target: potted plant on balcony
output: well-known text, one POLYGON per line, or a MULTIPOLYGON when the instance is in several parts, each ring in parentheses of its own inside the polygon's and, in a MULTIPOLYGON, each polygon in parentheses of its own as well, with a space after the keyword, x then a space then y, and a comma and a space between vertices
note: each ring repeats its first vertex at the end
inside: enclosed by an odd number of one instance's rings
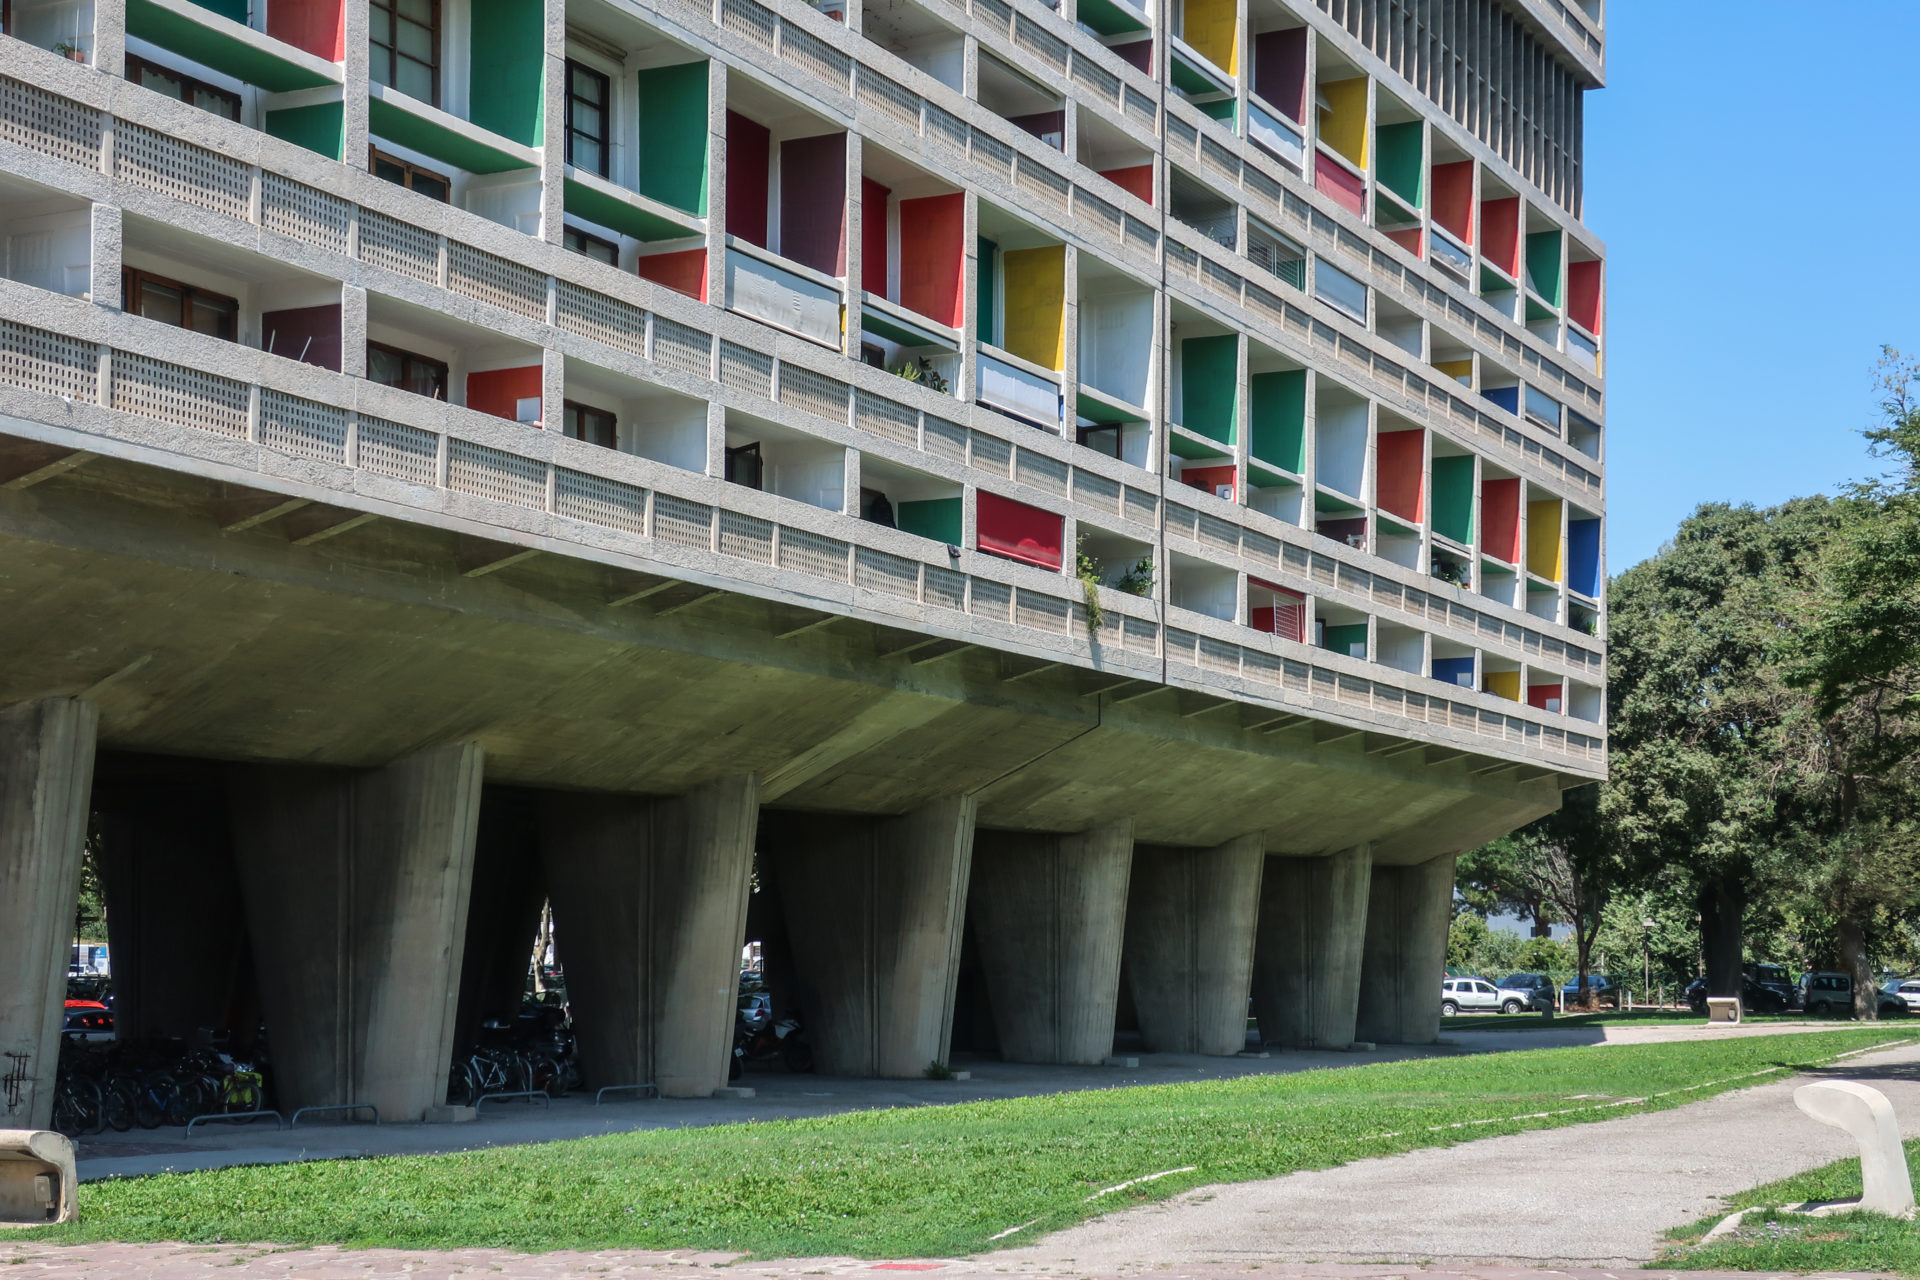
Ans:
POLYGON ((55 43, 52 47, 52 51, 77 63, 86 64, 87 58, 85 50, 78 45, 63 41, 55 43))

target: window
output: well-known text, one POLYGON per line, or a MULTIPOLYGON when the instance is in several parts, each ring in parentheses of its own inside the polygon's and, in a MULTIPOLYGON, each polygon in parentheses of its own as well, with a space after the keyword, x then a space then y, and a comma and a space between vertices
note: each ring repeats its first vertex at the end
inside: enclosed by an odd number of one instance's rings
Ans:
POLYGON ((230 341, 237 340, 238 303, 235 299, 133 268, 124 268, 123 273, 123 307, 128 312, 163 323, 192 330, 230 341))
POLYGON ((563 229, 563 245, 568 250, 610 265, 618 265, 619 250, 615 243, 566 225, 563 229))
POLYGON ((370 78, 431 105, 440 106, 440 15, 439 0, 370 0, 370 78))
POLYGON ((610 175, 610 81, 607 76, 570 58, 566 64, 566 162, 604 178, 610 175))
POLYGON ((450 200, 450 179, 369 146, 369 169, 375 176, 443 202, 450 200))
POLYGON ((756 442, 726 448, 724 456, 724 478, 727 482, 758 490, 763 489, 764 469, 760 443, 756 442))
POLYGON ((126 58, 126 79, 141 86, 201 108, 236 122, 240 119, 241 100, 239 95, 155 64, 130 53, 126 58))
POLYGON ((616 418, 613 413, 570 401, 563 401, 564 416, 563 421, 564 434, 570 438, 609 448, 617 448, 616 418))
POLYGON ((370 381, 441 400, 445 400, 449 369, 445 363, 381 343, 369 341, 367 345, 367 376, 370 381))

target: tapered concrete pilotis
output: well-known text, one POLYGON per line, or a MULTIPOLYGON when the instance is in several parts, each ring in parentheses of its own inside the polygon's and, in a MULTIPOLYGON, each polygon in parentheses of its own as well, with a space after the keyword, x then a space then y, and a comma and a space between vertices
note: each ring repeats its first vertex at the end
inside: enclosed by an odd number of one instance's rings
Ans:
POLYGON ((420 1120, 427 1107, 443 1103, 455 1021, 481 785, 482 752, 471 742, 423 752, 368 773, 274 765, 237 772, 231 785, 236 859, 272 1044, 279 1104, 284 1108, 354 1102, 373 1103, 384 1120, 420 1120))
POLYGON ((954 994, 974 835, 974 800, 948 798, 892 820, 795 814, 768 814, 762 839, 762 871, 776 882, 794 955, 795 973, 817 1069, 832 1074, 909 1078, 921 1076, 931 1062, 946 1063, 951 1036, 954 994))
POLYGON ((1008 1061, 1048 1064, 1096 1064, 1111 1054, 1133 836, 1132 821, 1123 820, 1071 835, 979 831, 976 836, 973 876, 968 899, 1002 1055, 1008 1061))
POLYGON ((1364 940, 1373 872, 1370 846, 1360 845, 1324 858, 1270 857, 1262 884, 1253 988, 1253 1006, 1263 1042, 1292 1047, 1345 1049, 1355 1041, 1364 940))
POLYGON ((757 784, 750 775, 718 780, 674 799, 548 792, 542 797, 540 839, 560 959, 568 964, 583 1070, 591 1086, 656 1083, 664 1097, 704 1097, 726 1081, 758 806, 757 784))
POLYGON ((70 699, 44 699, 0 710, 0 1056, 0 1129, 45 1129, 50 1124, 64 1008, 65 979, 87 822, 99 714, 91 703, 70 699))
POLYGON ((1126 972, 1145 1047, 1152 1051, 1227 1055, 1245 1050, 1247 1005, 1265 850, 1263 837, 1255 833, 1207 850, 1138 845, 1134 851, 1125 927, 1126 972))
POLYGON ((1447 937, 1452 915, 1455 854, 1447 854, 1416 865, 1374 869, 1369 901, 1361 976, 1359 1038, 1380 1043, 1431 1044, 1439 1038, 1441 984, 1444 974, 1447 937))

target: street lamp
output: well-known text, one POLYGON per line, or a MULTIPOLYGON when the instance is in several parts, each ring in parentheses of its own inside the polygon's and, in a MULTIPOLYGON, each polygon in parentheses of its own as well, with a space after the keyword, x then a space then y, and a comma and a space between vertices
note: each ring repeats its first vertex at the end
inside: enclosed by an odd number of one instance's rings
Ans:
POLYGON ((1651 919, 1643 919, 1643 992, 1650 992, 1650 934, 1655 922, 1651 919))

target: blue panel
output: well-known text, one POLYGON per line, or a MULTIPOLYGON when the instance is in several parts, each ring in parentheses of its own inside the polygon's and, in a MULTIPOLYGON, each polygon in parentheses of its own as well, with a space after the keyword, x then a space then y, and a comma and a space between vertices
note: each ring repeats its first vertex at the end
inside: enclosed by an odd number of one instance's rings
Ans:
POLYGON ((1519 387, 1511 387, 1486 389, 1482 394, 1485 399, 1511 413, 1519 414, 1519 387))
POLYGON ((1573 591, 1594 598, 1598 598, 1600 554, 1600 521, 1596 519, 1569 520, 1568 527, 1568 582, 1573 591))
POLYGON ((1474 658, 1470 657, 1456 658, 1432 658, 1432 678, 1445 683, 1467 688, 1472 688, 1474 658))

